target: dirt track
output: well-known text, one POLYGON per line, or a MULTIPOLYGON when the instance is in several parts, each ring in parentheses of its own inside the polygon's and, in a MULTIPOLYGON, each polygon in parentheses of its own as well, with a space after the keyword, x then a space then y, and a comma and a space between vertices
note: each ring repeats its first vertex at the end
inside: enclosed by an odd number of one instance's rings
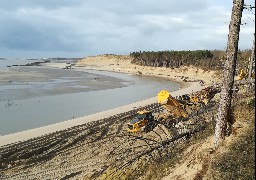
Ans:
POLYGON ((116 177, 125 173, 129 173, 124 170, 138 165, 139 161, 149 162, 152 157, 164 155, 168 154, 168 150, 172 150, 177 142, 185 139, 194 132, 202 130, 202 125, 205 125, 204 120, 197 121, 199 116, 195 116, 194 122, 200 123, 195 127, 200 129, 193 129, 189 133, 179 131, 179 133, 169 130, 162 125, 158 125, 155 129, 147 134, 143 132, 135 134, 131 134, 126 131, 126 123, 133 118, 136 112, 141 109, 147 109, 156 112, 162 111, 158 104, 153 104, 114 116, 71 128, 66 130, 50 134, 23 142, 7 145, 0 148, 1 156, 0 179, 66 179, 70 178, 79 179, 94 179, 116 177), (167 146, 169 148, 162 148, 167 146))

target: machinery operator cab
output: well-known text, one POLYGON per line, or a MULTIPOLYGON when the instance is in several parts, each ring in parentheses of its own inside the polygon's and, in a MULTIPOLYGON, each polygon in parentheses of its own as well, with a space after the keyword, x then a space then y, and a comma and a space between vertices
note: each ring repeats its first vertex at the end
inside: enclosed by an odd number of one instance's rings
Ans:
POLYGON ((126 129, 130 132, 135 132, 139 131, 142 127, 146 126, 149 122, 154 121, 154 116, 153 116, 151 111, 138 111, 136 117, 132 119, 132 121, 128 123, 128 129, 126 129))

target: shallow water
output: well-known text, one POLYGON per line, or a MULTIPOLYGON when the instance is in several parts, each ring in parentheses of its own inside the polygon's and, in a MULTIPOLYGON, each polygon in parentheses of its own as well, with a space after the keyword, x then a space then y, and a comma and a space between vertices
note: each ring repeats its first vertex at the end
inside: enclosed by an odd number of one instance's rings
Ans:
MULTIPOLYGON (((49 75, 48 80, 46 81, 42 80, 35 82, 30 82, 28 86, 25 84, 18 85, 17 82, 13 82, 14 86, 9 85, 13 89, 8 91, 8 85, 0 87, 0 117, 1 126, 0 127, 0 135, 4 135, 51 124, 60 122, 74 118, 96 113, 101 111, 110 109, 125 105, 148 98, 156 96, 158 92, 164 89, 171 91, 178 90, 181 86, 177 83, 158 78, 147 77, 118 73, 101 71, 89 70, 78 71, 76 70, 64 70, 65 76, 64 78, 60 71, 58 75, 49 75), (42 88, 42 84, 44 84, 45 88, 42 88), (9 95, 9 98, 3 98, 9 95)), ((60 69, 53 69, 57 72, 60 69)), ((38 71, 43 70, 38 67, 38 71)))
POLYGON ((30 60, 23 58, 24 59, 18 58, 0 58, 0 70, 5 70, 9 68, 6 66, 21 65, 25 65, 29 63, 36 62, 43 62, 43 60, 38 59, 30 60))

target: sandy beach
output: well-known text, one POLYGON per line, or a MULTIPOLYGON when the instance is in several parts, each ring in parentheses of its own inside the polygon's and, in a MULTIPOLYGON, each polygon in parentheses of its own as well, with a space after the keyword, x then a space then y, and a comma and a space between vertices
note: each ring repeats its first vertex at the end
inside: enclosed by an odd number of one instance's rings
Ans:
MULTIPOLYGON (((181 83, 181 89, 172 93, 173 97, 180 95, 198 91, 206 86, 218 81, 218 79, 214 71, 205 72, 201 70, 190 67, 184 67, 181 69, 173 69, 158 67, 145 67, 131 64, 129 56, 107 55, 102 55, 98 56, 88 57, 77 62, 73 68, 78 69, 90 69, 116 72, 149 76, 154 76, 163 78, 167 79, 181 83), (203 86, 199 84, 200 79, 204 81, 204 85, 203 86), (186 82, 183 80, 186 79, 186 82)), ((76 118, 59 123, 28 130, 0 137, 0 146, 21 141, 23 141, 57 131, 63 130, 68 128, 104 118, 117 114, 132 110, 136 107, 142 107, 149 104, 156 103, 157 101, 156 96, 148 99, 134 103, 112 109, 102 112, 82 117, 76 118)), ((43 65, 47 66, 61 68, 65 68, 66 64, 64 63, 46 63, 43 65)), ((33 78, 42 77, 39 73, 32 74, 33 78)), ((2 76, 1 76, 3 80, 6 75, 5 71, 2 76)), ((29 76, 28 72, 23 72, 25 76, 29 76)))

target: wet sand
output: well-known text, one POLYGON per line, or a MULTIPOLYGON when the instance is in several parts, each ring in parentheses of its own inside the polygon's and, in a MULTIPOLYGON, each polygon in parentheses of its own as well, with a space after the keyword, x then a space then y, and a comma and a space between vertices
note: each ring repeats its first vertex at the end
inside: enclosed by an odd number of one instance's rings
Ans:
MULTIPOLYGON (((52 69, 41 67, 29 67, 9 72, 7 78, 13 82, 0 85, 0 92, 0 114, 1 124, 0 131, 0 135, 4 136, 13 133, 26 130, 57 123, 71 119, 93 114, 118 107, 122 106, 149 98, 155 95, 163 88, 172 91, 178 89, 181 85, 163 79, 134 75, 128 75, 123 73, 119 73, 103 71, 90 70, 78 68, 74 69, 66 69, 56 68, 52 69), (22 74, 25 74, 24 79, 22 74)), ((63 63, 58 64, 63 66, 63 63)))
MULTIPOLYGON (((81 71, 67 70, 54 68, 30 67, 19 67, 17 68, 11 68, 8 70, 1 70, 0 73, 0 101, 15 100, 33 98, 31 97, 47 96, 63 94, 83 92, 103 90, 113 88, 120 88, 125 86, 124 81, 118 78, 96 74, 81 71)), ((60 67, 64 63, 60 63, 60 67)))

